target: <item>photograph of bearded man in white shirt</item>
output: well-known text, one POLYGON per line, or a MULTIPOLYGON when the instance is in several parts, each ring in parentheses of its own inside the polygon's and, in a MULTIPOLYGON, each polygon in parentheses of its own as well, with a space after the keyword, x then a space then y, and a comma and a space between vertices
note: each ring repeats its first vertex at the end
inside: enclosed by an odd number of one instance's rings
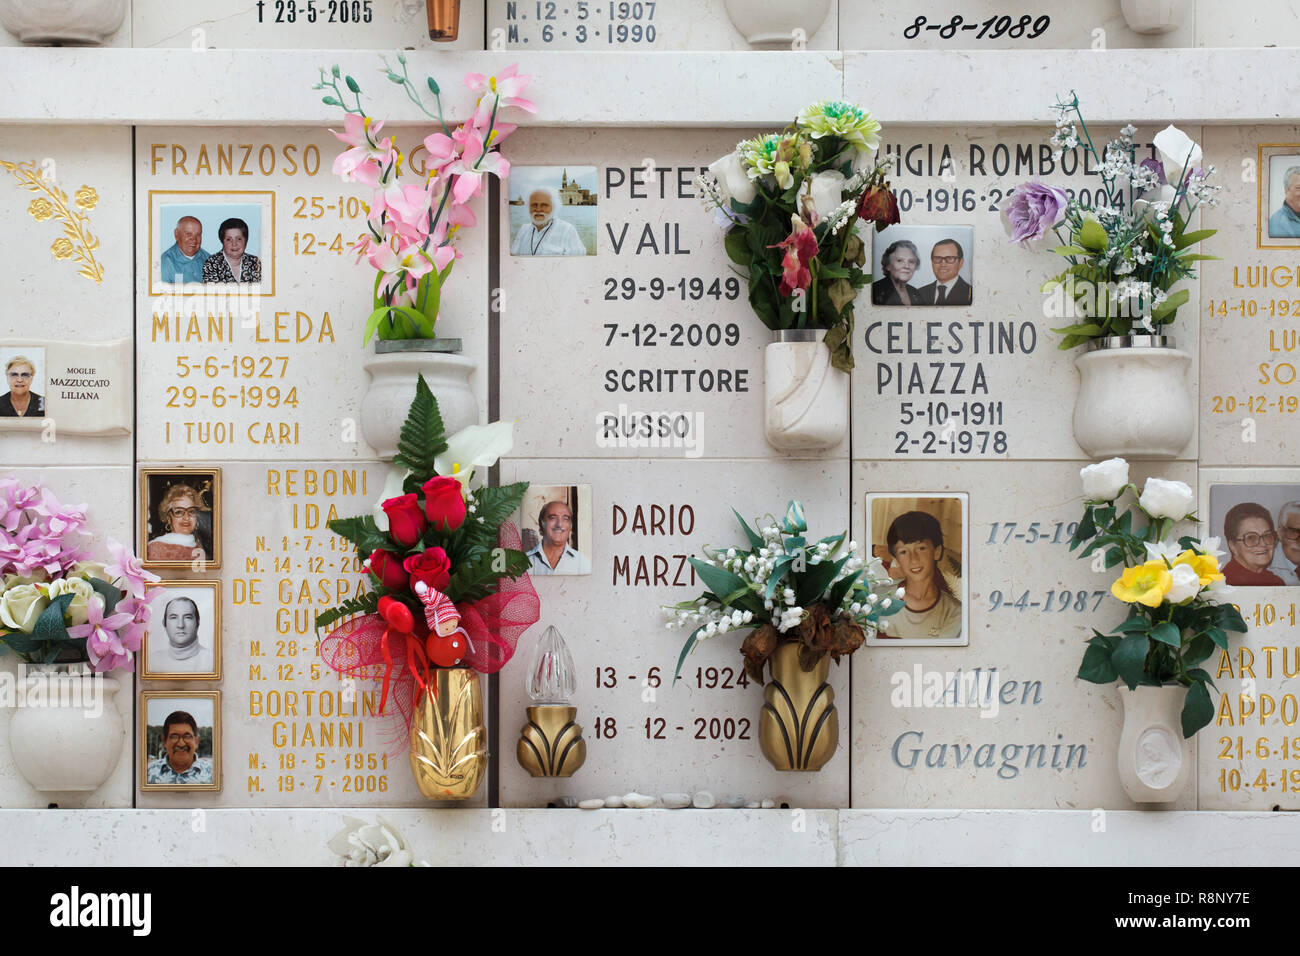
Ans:
POLYGON ((558 190, 550 187, 535 187, 527 198, 529 221, 518 229, 511 243, 510 254, 518 256, 586 256, 587 251, 575 227, 561 216, 562 204, 558 190))

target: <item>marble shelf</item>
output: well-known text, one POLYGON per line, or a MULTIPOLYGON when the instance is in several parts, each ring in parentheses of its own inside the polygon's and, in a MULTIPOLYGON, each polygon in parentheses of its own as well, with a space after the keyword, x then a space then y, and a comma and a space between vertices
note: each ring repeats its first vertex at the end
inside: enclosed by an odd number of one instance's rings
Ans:
MULTIPOLYGON (((458 79, 467 71, 498 70, 513 62, 538 79, 532 92, 540 112, 525 125, 612 127, 746 127, 784 122, 810 101, 841 95, 869 105, 884 124, 999 125, 1052 120, 1046 105, 1055 92, 1072 88, 1086 99, 1089 119, 1100 122, 1275 123, 1294 121, 1294 99, 1279 78, 1300 73, 1300 48, 1198 48, 1170 49, 991 51, 555 52, 412 51, 407 54, 413 78, 435 73, 443 85, 449 120, 463 118, 473 101, 458 79)), ((319 126, 338 121, 338 109, 324 106, 310 86, 318 68, 337 63, 363 83, 368 111, 396 122, 428 122, 400 90, 377 73, 379 51, 2 48, 0 52, 0 122, 20 124, 319 126)))

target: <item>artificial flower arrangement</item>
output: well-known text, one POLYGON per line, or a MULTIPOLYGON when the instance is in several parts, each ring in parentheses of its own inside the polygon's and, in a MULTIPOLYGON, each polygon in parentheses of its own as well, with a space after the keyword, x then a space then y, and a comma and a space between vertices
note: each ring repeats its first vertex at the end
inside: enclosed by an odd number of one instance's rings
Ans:
POLYGON ((376 122, 362 110, 360 85, 334 65, 329 73, 322 69, 320 82, 312 89, 333 91, 322 102, 345 110, 345 132, 333 134, 350 147, 335 160, 332 171, 345 182, 360 182, 374 189, 368 208, 367 231, 352 247, 359 263, 364 256, 376 271, 373 310, 365 324, 363 345, 376 335, 381 339, 434 338, 443 287, 459 254, 453 242, 458 232, 477 223, 467 204, 483 190, 487 174, 507 178, 510 164, 499 152, 500 143, 517 127, 499 120, 500 111, 509 107, 536 113, 535 105, 521 96, 532 78, 519 75, 513 64, 496 76, 466 74, 466 87, 481 94, 469 121, 451 130, 443 119, 439 86, 432 77, 426 79, 437 113, 426 108, 421 93, 407 75, 405 54, 398 54, 400 74, 383 61, 386 78, 402 87, 410 99, 442 128, 422 140, 427 154, 425 173, 413 181, 400 179, 405 157, 391 137, 379 137, 384 121, 376 122), (347 106, 348 92, 355 100, 355 106, 347 106))
POLYGON ((1202 148, 1171 124, 1154 136, 1153 143, 1158 158, 1137 159, 1133 137, 1137 129, 1129 124, 1098 154, 1075 97, 1054 105, 1059 117, 1051 141, 1058 153, 1080 145, 1096 165, 1107 199, 1093 208, 1059 188, 1031 180, 1015 188, 1000 208, 1010 240, 1033 250, 1049 245, 1045 238, 1050 230, 1060 244, 1049 250, 1066 258, 1070 266, 1042 286, 1043 293, 1057 291, 1067 297, 1063 312, 1083 320, 1054 330, 1064 336, 1058 347, 1065 350, 1097 338, 1152 333, 1173 322, 1178 308, 1189 300, 1189 291, 1168 292, 1177 281, 1195 276, 1193 262, 1218 257, 1192 252, 1193 246, 1215 234, 1216 229, 1186 231, 1191 217, 1200 204, 1214 205, 1219 187, 1208 183, 1216 167, 1202 167, 1202 148))
POLYGON ((669 629, 694 627, 681 650, 674 679, 678 677, 686 656, 702 640, 734 630, 750 630, 741 648, 749 678, 763 685, 764 666, 780 643, 798 642, 800 668, 811 672, 827 653, 835 660, 853 653, 865 640, 864 628, 879 628, 883 619, 903 609, 902 593, 877 557, 864 563, 846 532, 809 542, 802 504, 792 500, 779 526, 774 520, 756 531, 733 509, 746 537, 749 547, 704 550, 705 559, 688 559, 707 589, 700 597, 665 607, 669 629))
POLYGON ((898 203, 885 178, 889 162, 870 162, 868 155, 878 147, 880 126, 865 110, 848 103, 830 101, 813 104, 799 113, 791 127, 739 143, 734 151, 711 164, 708 173, 697 180, 702 201, 725 231, 724 245, 729 258, 748 273, 749 303, 768 329, 828 329, 825 339, 835 367, 847 372, 853 366, 850 345, 855 295, 872 277, 861 268, 867 260, 864 242, 854 229, 859 219, 880 227, 899 222, 898 203))
POLYGON ((25 485, 13 477, 0 478, 0 642, 27 664, 89 664, 91 671, 133 670, 133 652, 139 650, 151 616, 150 602, 157 592, 146 592, 145 585, 160 578, 143 569, 130 548, 110 539, 107 545, 112 559, 108 565, 88 560, 91 554, 74 543, 85 537, 86 506, 63 505, 43 484, 25 485))
POLYGON ((1170 536, 1174 523, 1195 519, 1193 491, 1183 482, 1147 478, 1136 507, 1147 520, 1146 528, 1137 530, 1132 507, 1120 512, 1115 503, 1129 490, 1138 496, 1137 487, 1129 482, 1128 462, 1116 457, 1081 469, 1086 504, 1083 516, 1070 543, 1071 551, 1086 543, 1081 558, 1101 552, 1106 569, 1122 564, 1126 568, 1110 589, 1113 596, 1130 606, 1127 618, 1108 636, 1094 630, 1077 677, 1101 685, 1121 680, 1129 688, 1178 684, 1188 689, 1180 719, 1184 736, 1189 738, 1211 721, 1215 712, 1207 688, 1214 683, 1209 673, 1199 666, 1218 650, 1228 650, 1228 632, 1244 633, 1248 627, 1233 604, 1217 602, 1233 592, 1220 570, 1217 536, 1200 540, 1185 535, 1174 542, 1170 536))
MULTIPOLYGON (((466 665, 482 673, 496 673, 511 657, 519 636, 537 620, 539 605, 526 574, 529 563, 516 528, 506 520, 518 508, 528 483, 469 489, 474 469, 490 467, 512 446, 513 425, 501 422, 470 426, 447 438, 435 396, 420 375, 394 460, 395 469, 373 514, 332 520, 327 527, 355 545, 369 579, 370 589, 316 615, 317 629, 350 618, 321 640, 321 659, 344 675, 365 675, 375 664, 385 667, 380 710, 384 709, 395 669, 399 680, 413 681, 423 690, 433 669, 466 665)), ((404 710, 407 693, 398 702, 404 710)))

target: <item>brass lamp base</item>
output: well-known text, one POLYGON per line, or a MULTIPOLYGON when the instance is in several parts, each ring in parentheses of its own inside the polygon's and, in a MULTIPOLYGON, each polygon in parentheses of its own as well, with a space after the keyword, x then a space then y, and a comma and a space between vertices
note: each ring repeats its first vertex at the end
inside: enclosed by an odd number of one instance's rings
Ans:
POLYGON ((526 708, 529 723, 522 728, 516 751, 519 764, 534 777, 569 777, 585 763, 587 749, 580 725, 574 723, 576 707, 561 705, 541 705, 526 708))
POLYGON ((437 42, 448 42, 455 41, 458 37, 458 33, 460 14, 460 0, 426 0, 426 4, 429 32, 430 38, 437 42))

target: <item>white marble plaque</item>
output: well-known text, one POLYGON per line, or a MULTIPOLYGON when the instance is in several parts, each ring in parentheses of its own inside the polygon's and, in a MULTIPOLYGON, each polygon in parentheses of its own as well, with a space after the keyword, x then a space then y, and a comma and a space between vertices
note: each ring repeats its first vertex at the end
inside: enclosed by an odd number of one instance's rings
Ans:
POLYGON ((742 634, 724 635, 703 643, 687 657, 676 685, 672 676, 688 632, 666 629, 660 607, 695 597, 705 590, 685 559, 699 555, 701 546, 719 547, 744 540, 729 506, 750 518, 782 512, 792 497, 805 501, 810 532, 819 537, 844 530, 847 516, 847 463, 789 462, 778 468, 752 461, 603 461, 512 458, 502 463, 502 481, 526 480, 540 484, 590 484, 594 520, 590 576, 532 577, 542 603, 542 618, 522 639, 516 657, 501 674, 501 801, 504 806, 535 806, 559 796, 598 797, 635 791, 651 795, 709 790, 722 806, 732 795, 754 800, 785 797, 791 806, 843 806, 848 796, 848 667, 832 667, 829 679, 839 705, 840 745, 830 763, 817 773, 778 772, 761 756, 757 718, 763 703, 761 687, 743 684, 742 634), (585 766, 569 779, 531 778, 516 762, 513 750, 530 702, 524 687, 530 656, 548 624, 560 629, 573 656, 578 678, 575 704, 589 750, 585 766))
MULTIPOLYGON (((949 227, 918 245, 922 260, 928 260, 932 247, 962 227, 974 226, 973 248, 961 250, 972 271, 970 306, 936 308, 873 305, 860 293, 854 332, 853 443, 855 457, 924 460, 928 458, 1040 459, 1083 457, 1071 432, 1071 413, 1079 380, 1073 362, 1082 350, 1060 351, 1060 336, 1050 330, 1076 321, 1062 315, 1062 297, 1040 294, 1042 284, 1065 269, 1067 260, 1049 252, 1033 253, 1009 242, 997 207, 1018 184, 1033 178, 1068 190, 1094 205, 1106 196, 1094 164, 1079 149, 1055 159, 1044 129, 985 129, 936 132, 917 127, 885 127, 880 154, 893 160, 902 224, 949 227)), ((1191 381, 1197 380, 1198 287, 1190 283, 1191 300, 1179 310, 1170 334, 1193 355, 1191 381)), ((876 240, 869 254, 873 278, 882 277, 880 258, 889 247, 876 240)), ((1139 150, 1145 150, 1155 129, 1139 130, 1139 150)), ((1099 150, 1102 138, 1118 130, 1094 129, 1099 150)), ((1194 459, 1197 445, 1193 439, 1183 454, 1194 459)))
MULTIPOLYGON (((1068 549, 1068 540, 1083 510, 1077 462, 1025 462, 1011 472, 1008 465, 989 462, 941 463, 854 461, 854 533, 861 535, 866 492, 969 493, 971 551, 963 556, 962 577, 969 577, 971 638, 968 647, 869 647, 853 655, 853 807, 1080 808, 1129 808, 1118 778, 1115 760, 1123 716, 1116 690, 1076 679, 1091 627, 1106 633, 1124 618, 1125 607, 1108 592, 1119 571, 1095 572, 1068 549)), ((1148 475, 1194 483, 1194 469, 1190 463, 1134 464, 1133 477, 1138 485, 1148 475)), ((1189 785, 1176 806, 1196 808, 1196 790, 1189 785)), ((1204 752, 1209 731, 1198 738, 1204 752)))
POLYGON ((458 37, 455 41, 434 43, 429 37, 425 0, 269 0, 241 3, 235 11, 198 0, 133 0, 131 20, 135 47, 211 49, 451 49, 466 50, 483 49, 484 10, 481 3, 462 2, 458 37))

